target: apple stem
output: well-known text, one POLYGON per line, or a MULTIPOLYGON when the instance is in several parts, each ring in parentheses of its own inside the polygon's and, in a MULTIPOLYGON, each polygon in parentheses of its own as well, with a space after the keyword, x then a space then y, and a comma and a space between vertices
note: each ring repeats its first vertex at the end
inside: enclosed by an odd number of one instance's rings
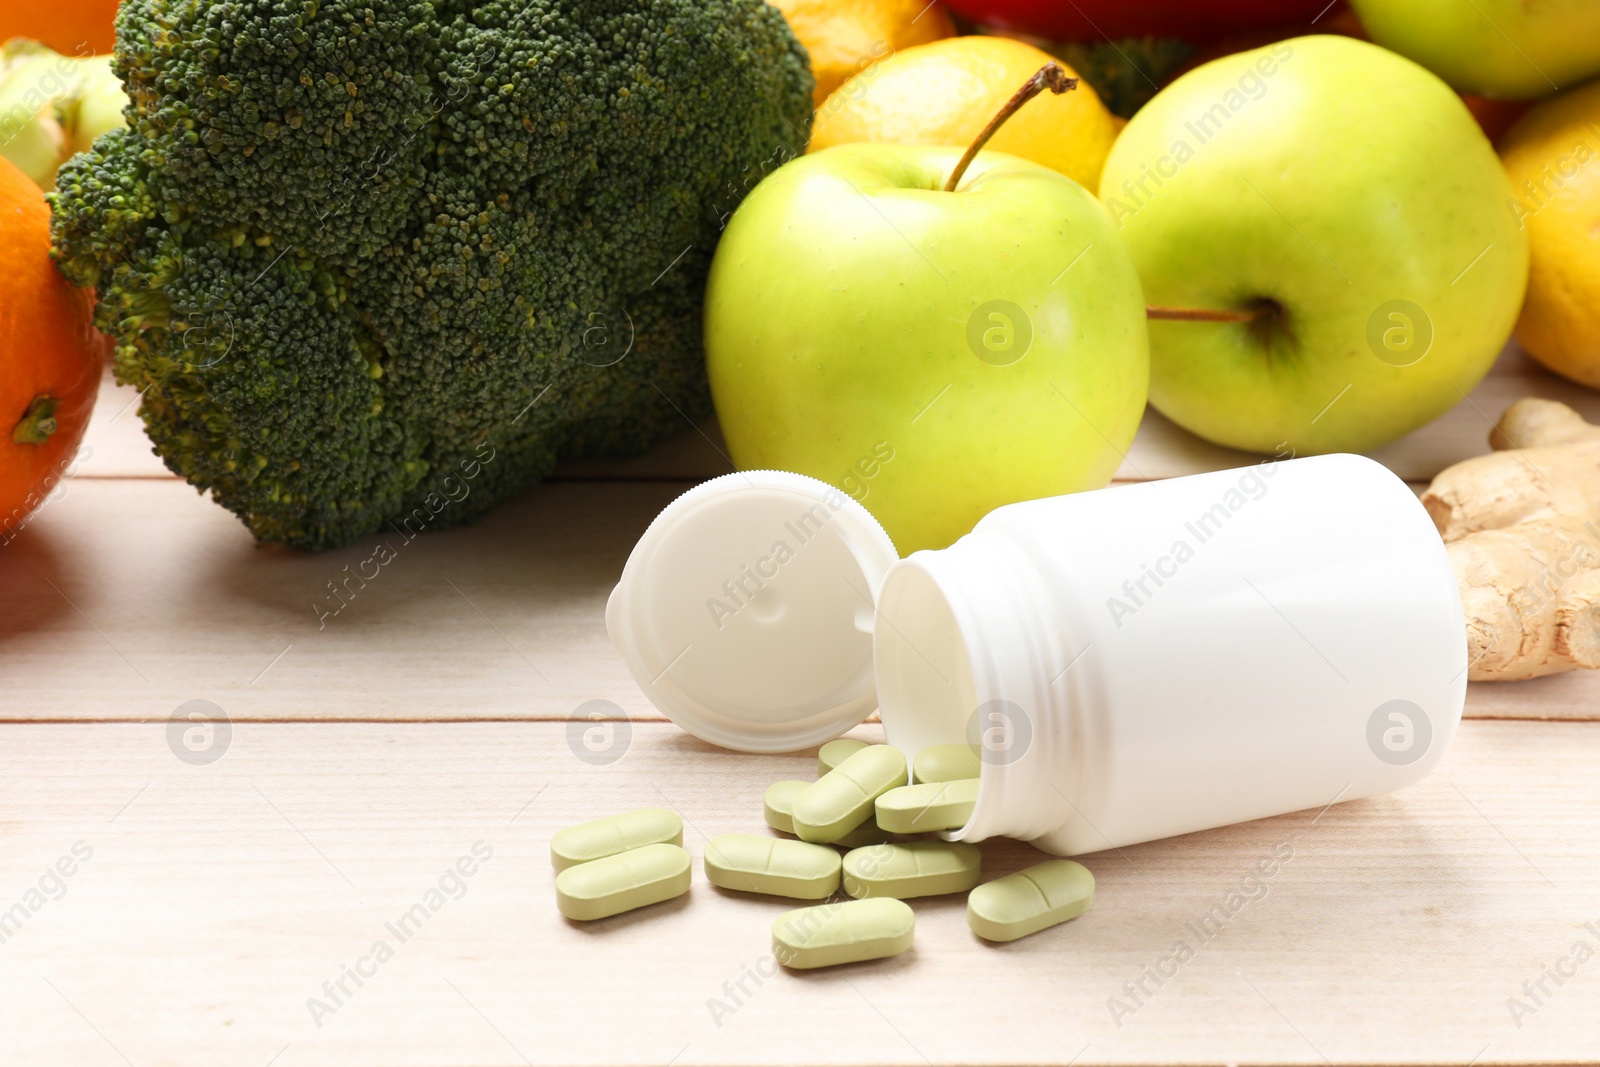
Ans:
POLYGON ((1056 95, 1076 88, 1079 79, 1068 75, 1060 64, 1052 61, 1043 66, 1029 78, 994 116, 967 149, 955 167, 943 188, 947 192, 954 192, 973 159, 998 129, 1027 102, 1047 88, 1056 95))
POLYGON ((1246 322, 1253 321, 1270 313, 1270 309, 1263 306, 1244 309, 1212 309, 1171 307, 1150 305, 1146 307, 1147 318, 1153 320, 1225 323, 1246 322))

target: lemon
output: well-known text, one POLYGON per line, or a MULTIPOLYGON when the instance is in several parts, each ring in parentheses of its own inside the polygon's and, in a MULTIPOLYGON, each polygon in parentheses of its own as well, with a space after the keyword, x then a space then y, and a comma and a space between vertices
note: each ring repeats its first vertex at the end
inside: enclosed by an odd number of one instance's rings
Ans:
POLYGON ((1528 233, 1531 253, 1529 290, 1514 334, 1523 348, 1551 370, 1591 387, 1600 387, 1600 81, 1595 81, 1537 105, 1512 128, 1501 145, 1501 154, 1517 195, 1509 206, 1528 233))
POLYGON ((788 21, 797 38, 808 51, 816 84, 814 103, 820 105, 844 80, 901 49, 954 36, 955 29, 948 15, 931 0, 771 0, 788 21))
MULTIPOLYGON (((856 74, 831 95, 817 111, 810 148, 813 152, 837 144, 865 141, 931 145, 967 146, 1027 79, 1054 57, 1024 42, 999 37, 967 36, 932 42, 896 52, 856 74)), ((1120 126, 1087 82, 1080 80, 1076 89, 1060 95, 1042 94, 1022 107, 988 142, 988 148, 1031 160, 1069 176, 1091 191, 1097 189, 1100 172, 1120 126)))

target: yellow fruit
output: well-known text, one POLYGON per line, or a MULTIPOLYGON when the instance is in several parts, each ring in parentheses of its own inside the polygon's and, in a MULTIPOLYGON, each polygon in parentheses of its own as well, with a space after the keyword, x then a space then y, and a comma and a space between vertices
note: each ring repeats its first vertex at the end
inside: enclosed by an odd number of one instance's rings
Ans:
POLYGON ((898 50, 954 36, 955 29, 948 15, 931 0, 770 0, 784 14, 797 38, 809 52, 816 83, 814 102, 819 105, 848 78, 898 50))
MULTIPOLYGON (((862 141, 967 146, 1030 76, 1053 57, 1027 43, 999 37, 967 36, 917 46, 893 54, 845 82, 817 111, 810 148, 812 152, 838 144, 862 141)), ((1094 192, 1102 168, 1120 125, 1085 81, 1080 80, 1076 89, 1061 95, 1042 94, 1025 105, 990 140, 986 147, 1028 159, 1061 172, 1094 192)))
POLYGON ((1600 387, 1600 81, 1592 82, 1534 107, 1507 134, 1500 151, 1518 197, 1510 206, 1529 236, 1531 263, 1527 296, 1514 334, 1522 347, 1551 370, 1589 386, 1600 387))

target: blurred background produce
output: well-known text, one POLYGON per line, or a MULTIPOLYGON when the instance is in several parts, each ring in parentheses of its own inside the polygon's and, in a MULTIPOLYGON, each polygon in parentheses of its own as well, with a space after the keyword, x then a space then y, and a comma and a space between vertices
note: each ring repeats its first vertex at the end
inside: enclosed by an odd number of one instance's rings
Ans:
POLYGON ((1373 41, 1428 67, 1460 91, 1494 98, 1523 99, 1542 97, 1600 73, 1600 3, 1587 0, 1349 0, 1373 41))
POLYGON ((58 52, 75 57, 111 53, 115 41, 114 22, 118 7, 118 0, 5 0, 0 6, 0 42, 19 37, 35 40, 58 52))
POLYGON ((57 53, 41 43, 16 37, 0 48, 0 155, 8 158, 44 190, 54 189, 56 171, 73 155, 86 151, 101 134, 124 125, 123 110, 128 102, 119 78, 112 72, 110 55, 95 55, 80 59, 57 53))
POLYGON ((1537 105, 1510 130, 1500 149, 1514 189, 1511 210, 1528 235, 1532 255, 1528 293, 1516 329, 1517 340, 1535 358, 1554 371, 1591 387, 1600 387, 1600 84, 1597 80, 1537 105))
POLYGON ((976 23, 1066 41, 1090 41, 1139 36, 1178 38, 1202 43, 1247 29, 1296 25, 1304 27, 1331 6, 1327 0, 946 0, 953 11, 976 23))
MULTIPOLYGON (((887 57, 843 84, 818 110, 810 148, 816 152, 835 145, 856 142, 967 146, 1027 79, 1053 57, 1023 42, 997 37, 966 36, 913 47, 887 57)), ((1043 95, 1018 112, 989 140, 987 148, 1025 158, 1064 173, 1092 191, 1121 123, 1104 106, 1086 82, 1070 93, 1043 95)))
POLYGON ((1176 38, 1126 38, 1085 42, 1048 40, 1027 35, 986 31, 1029 43, 1052 55, 1084 79, 1111 112, 1123 121, 1131 117, 1178 71, 1185 68, 1196 53, 1195 45, 1176 38))
POLYGON ((815 81, 814 100, 818 106, 849 77, 871 67, 876 61, 900 50, 956 35, 954 24, 940 5, 925 0, 773 0, 808 53, 815 81))

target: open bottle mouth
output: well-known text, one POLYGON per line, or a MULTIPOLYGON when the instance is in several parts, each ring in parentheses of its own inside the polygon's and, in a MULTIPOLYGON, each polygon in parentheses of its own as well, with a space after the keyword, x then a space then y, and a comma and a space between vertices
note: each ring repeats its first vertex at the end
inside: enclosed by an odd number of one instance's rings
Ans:
POLYGON ((974 750, 980 765, 978 797, 966 825, 942 834, 948 840, 978 841, 997 835, 1029 840, 1061 823, 1071 780, 1052 780, 1062 748, 1056 723, 1058 698, 1048 681, 1059 667, 1054 628, 1040 599, 1040 576, 1027 561, 990 543, 974 543, 975 533, 938 553, 916 553, 892 567, 881 585, 874 648, 877 695, 888 741, 912 760, 929 745, 966 745, 974 750))
MULTIPOLYGON (((969 652, 954 608, 936 578, 916 561, 904 561, 891 570, 880 590, 874 645, 876 683, 880 712, 889 744, 899 748, 910 765, 923 749, 938 745, 969 744, 977 693, 969 652)), ((985 773, 980 760, 980 785, 972 816, 978 816, 985 788, 994 793, 993 773, 985 773)), ((975 821, 970 816, 965 826, 940 834, 949 840, 963 839, 975 821)))
POLYGON ((875 638, 876 681, 881 714, 889 741, 911 757, 928 746, 966 743, 968 722, 978 701, 969 655, 955 614, 943 590, 927 570, 911 563, 897 567, 881 589, 875 638))

